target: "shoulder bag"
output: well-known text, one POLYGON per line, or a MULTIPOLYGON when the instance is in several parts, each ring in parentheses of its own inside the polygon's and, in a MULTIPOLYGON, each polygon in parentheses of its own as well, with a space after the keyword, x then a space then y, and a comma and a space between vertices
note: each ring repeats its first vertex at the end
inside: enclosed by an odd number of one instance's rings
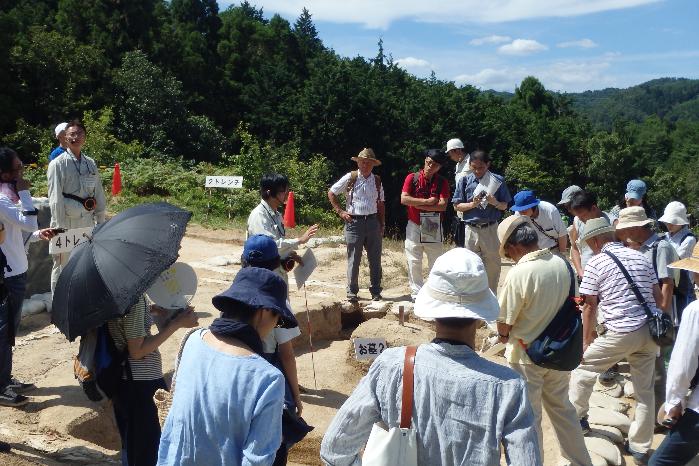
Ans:
POLYGON ((608 251, 604 251, 616 264, 620 269, 628 282, 631 289, 647 315, 649 332, 654 341, 661 347, 671 345, 674 341, 674 328, 671 317, 664 312, 652 312, 648 304, 642 295, 636 284, 630 276, 628 272, 623 265, 615 255, 608 251))
POLYGON ((402 389, 401 417, 399 427, 394 427, 387 430, 378 424, 374 424, 363 454, 362 461, 362 466, 417 466, 417 447, 416 432, 411 426, 413 405, 414 367, 415 356, 417 349, 416 345, 406 347, 403 372, 402 389))

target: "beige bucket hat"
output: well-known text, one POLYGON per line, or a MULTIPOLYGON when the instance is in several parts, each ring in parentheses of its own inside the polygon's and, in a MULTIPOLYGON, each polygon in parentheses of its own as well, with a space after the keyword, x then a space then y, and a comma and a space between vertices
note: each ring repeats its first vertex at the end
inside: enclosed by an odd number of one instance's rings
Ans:
POLYGON ((643 207, 639 206, 632 207, 628 207, 620 210, 617 224, 615 229, 619 230, 627 228, 644 226, 652 223, 655 221, 648 218, 643 207))
POLYGON ((581 243, 593 237, 597 236, 601 234, 615 231, 615 228, 609 222, 606 218, 602 217, 588 220, 585 224, 584 234, 578 239, 581 243))
POLYGON ((506 258, 504 247, 505 244, 514 230, 519 226, 525 223, 531 223, 529 216, 517 215, 511 215, 503 220, 498 226, 497 230, 497 234, 500 244, 499 249, 499 253, 502 258, 506 258))
POLYGON ((365 148, 355 157, 353 157, 350 159, 356 162, 360 160, 371 160, 376 167, 382 164, 376 157, 374 151, 370 148, 365 148))

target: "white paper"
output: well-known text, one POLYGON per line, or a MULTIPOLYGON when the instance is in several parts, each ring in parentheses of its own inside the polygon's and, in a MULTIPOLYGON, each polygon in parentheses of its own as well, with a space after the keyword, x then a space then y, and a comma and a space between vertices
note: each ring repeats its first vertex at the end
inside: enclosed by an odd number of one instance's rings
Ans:
POLYGON ((303 256, 302 255, 303 266, 298 265, 298 266, 294 268, 294 276, 298 289, 300 289, 311 275, 317 266, 317 260, 311 249, 307 249, 303 256))
POLYGON ((208 188, 243 188, 243 176, 206 176, 205 187, 208 188))
MULTIPOLYGON (((494 195, 501 185, 501 181, 495 177, 490 174, 492 173, 488 171, 480 180, 477 186, 474 190, 473 196, 475 197, 479 194, 483 192, 490 195, 494 195)), ((480 208, 485 209, 488 204, 487 198, 485 196, 481 201, 480 208)))
POLYGON ((70 229, 62 233, 58 234, 51 239, 49 243, 49 254, 67 253, 73 250, 78 245, 88 241, 88 237, 91 237, 92 233, 93 227, 85 227, 83 228, 70 229))
POLYGON ((356 360, 371 360, 376 359, 387 347, 385 338, 355 338, 353 342, 355 350, 355 356, 356 360))

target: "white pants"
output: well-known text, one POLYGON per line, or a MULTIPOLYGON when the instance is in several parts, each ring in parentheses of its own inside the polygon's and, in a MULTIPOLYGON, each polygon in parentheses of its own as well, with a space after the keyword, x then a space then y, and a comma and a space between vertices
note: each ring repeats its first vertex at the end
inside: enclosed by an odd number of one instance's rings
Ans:
POLYGON ((628 361, 637 404, 634 417, 629 430, 628 437, 630 448, 637 452, 644 453, 648 451, 651 445, 655 421, 654 402, 654 374, 656 354, 659 348, 651 338, 647 325, 645 325, 638 330, 624 334, 608 331, 604 335, 597 337, 584 353, 582 363, 571 373, 570 390, 570 398, 579 418, 587 416, 589 401, 597 375, 624 359, 628 361))
POLYGON ((423 256, 424 252, 427 256, 429 273, 435 261, 443 252, 443 243, 420 243, 420 226, 409 220, 406 227, 406 237, 404 245, 407 262, 411 295, 414 298, 417 294, 424 283, 422 266, 423 256))
POLYGON ((517 372, 526 380, 528 397, 534 412, 535 420, 535 427, 538 435, 541 458, 544 459, 543 436, 541 424, 542 420, 542 404, 547 413, 555 432, 561 454, 569 464, 580 466, 591 466, 591 460, 585 445, 582 430, 575 409, 571 403, 568 396, 570 372, 553 370, 540 367, 534 364, 521 364, 509 363, 510 367, 517 372))

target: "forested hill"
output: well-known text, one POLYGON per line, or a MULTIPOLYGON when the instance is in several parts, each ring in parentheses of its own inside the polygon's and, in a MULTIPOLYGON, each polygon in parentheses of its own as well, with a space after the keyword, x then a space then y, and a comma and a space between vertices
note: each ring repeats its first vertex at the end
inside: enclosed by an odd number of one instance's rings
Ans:
POLYGON ((565 94, 572 100, 574 108, 581 114, 588 117, 595 126, 611 129, 614 120, 628 120, 640 123, 650 116, 656 115, 669 122, 675 122, 679 120, 688 120, 699 121, 699 80, 676 78, 664 78, 650 81, 625 89, 609 88, 602 90, 565 94))
MULTIPOLYGON (((536 77, 526 77, 510 97, 431 77, 420 80, 397 65, 378 39, 375 57, 342 57, 326 46, 318 36, 310 11, 303 9, 294 21, 268 14, 246 1, 219 11, 217 0, 1 0, 0 15, 0 144, 15 148, 25 162, 38 164, 31 175, 34 195, 45 193, 47 156, 56 142, 52 132, 56 124, 78 116, 87 126, 86 152, 105 168, 121 162, 125 190, 116 207, 149 200, 168 199, 192 210, 197 220, 244 218, 260 199, 256 189, 262 173, 276 171, 288 174, 296 196, 297 218, 301 223, 340 223, 328 205, 327 190, 333 181, 357 166, 349 159, 365 147, 372 147, 383 163, 377 170, 383 180, 392 232, 405 230, 405 208, 400 205, 400 192, 406 176, 424 162, 423 150, 444 147, 448 139, 459 136, 470 150, 481 147, 492 155, 492 170, 505 175, 510 191, 532 188, 544 199, 556 202, 564 188, 575 183, 597 193, 603 208, 617 203, 629 179, 640 177, 648 182, 650 201, 659 212, 669 200, 683 200, 696 216, 699 212, 699 120, 692 119, 691 88, 697 81, 676 80, 624 90, 570 95, 548 92, 536 77), (209 194, 203 189, 205 175, 243 175, 245 189, 209 194), (612 128, 593 123, 619 111, 612 128), (644 100, 643 95, 664 97, 644 100)), ((441 172, 452 180, 453 164, 449 163, 441 172)), ((103 169, 103 180, 108 187, 111 170, 103 169)))

